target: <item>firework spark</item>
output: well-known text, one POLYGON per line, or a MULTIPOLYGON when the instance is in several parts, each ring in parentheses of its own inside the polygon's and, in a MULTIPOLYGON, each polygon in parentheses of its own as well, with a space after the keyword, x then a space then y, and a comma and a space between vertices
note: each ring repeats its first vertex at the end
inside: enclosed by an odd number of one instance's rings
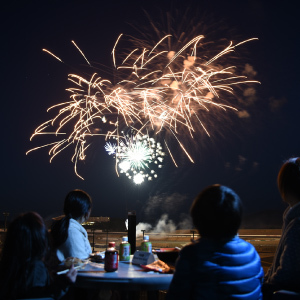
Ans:
POLYGON ((138 134, 135 135, 119 137, 119 144, 113 144, 109 142, 106 143, 105 148, 109 155, 114 155, 116 160, 116 164, 119 172, 125 174, 128 178, 133 180, 136 184, 140 184, 146 179, 151 180, 157 177, 157 168, 161 168, 162 164, 165 154, 162 147, 160 143, 155 141, 154 138, 151 138, 147 135, 142 136, 138 134))
MULTIPOLYGON (((74 147, 74 153, 72 157, 76 174, 83 179, 77 172, 77 161, 86 159, 86 151, 94 136, 103 136, 106 140, 115 139, 119 142, 115 145, 108 142, 105 147, 108 153, 115 156, 119 170, 126 173, 129 178, 135 177, 139 183, 145 176, 144 171, 153 159, 152 147, 148 133, 164 141, 166 147, 176 166, 172 151, 164 138, 169 132, 192 163, 194 161, 183 141, 189 136, 191 140, 201 128, 209 135, 209 130, 203 120, 203 113, 212 110, 219 110, 224 112, 228 110, 238 110, 225 99, 224 94, 233 95, 235 86, 258 82, 253 80, 248 80, 246 76, 237 75, 235 66, 221 66, 221 59, 233 51, 242 44, 255 39, 250 39, 234 45, 232 42, 217 54, 211 57, 201 57, 201 43, 205 36, 199 35, 193 38, 177 51, 165 50, 171 36, 167 35, 151 48, 135 48, 122 59, 119 65, 116 50, 121 38, 121 34, 115 44, 112 51, 113 61, 119 75, 122 79, 115 85, 110 81, 101 77, 95 73, 88 79, 75 74, 69 74, 69 80, 74 86, 66 90, 71 93, 69 101, 52 106, 48 110, 58 109, 57 115, 37 128, 30 138, 43 134, 53 134, 58 140, 52 143, 31 149, 26 153, 47 146, 51 146, 49 153, 51 162, 55 156, 68 147, 74 147), (130 138, 119 135, 120 131, 130 130, 136 133, 130 138), (56 129, 48 131, 49 126, 56 129), (145 135, 147 142, 143 141, 145 135)), ((48 50, 43 49, 58 60, 64 62, 48 50)), ((78 46, 72 41, 88 63, 90 64, 78 46)))

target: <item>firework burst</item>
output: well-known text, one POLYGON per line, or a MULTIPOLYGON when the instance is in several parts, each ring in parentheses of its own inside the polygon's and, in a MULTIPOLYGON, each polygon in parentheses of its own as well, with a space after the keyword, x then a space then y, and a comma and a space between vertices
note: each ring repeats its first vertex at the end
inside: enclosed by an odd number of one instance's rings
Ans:
POLYGON ((137 184, 142 183, 145 179, 150 180, 157 177, 157 169, 162 167, 162 164, 165 154, 161 145, 159 142, 155 142, 154 138, 151 138, 147 135, 142 136, 138 134, 137 135, 125 136, 118 140, 119 144, 116 143, 114 144, 107 142, 105 148, 109 155, 114 155, 116 162, 117 170, 121 173, 125 174, 128 178, 133 180, 137 184))
MULTIPOLYGON (((75 74, 70 74, 68 79, 74 86, 66 90, 71 93, 69 101, 52 106, 48 110, 58 109, 56 116, 41 125, 36 129, 31 138, 43 134, 53 134, 57 138, 55 142, 31 149, 26 153, 50 145, 50 161, 63 150, 69 147, 74 147, 74 153, 72 157, 76 174, 83 179, 77 172, 77 164, 79 160, 84 160, 86 156, 86 150, 95 136, 102 136, 108 141, 105 148, 108 153, 116 156, 117 171, 125 173, 128 178, 133 178, 137 182, 141 182, 146 176, 150 180, 158 174, 150 175, 144 170, 149 169, 149 165, 156 159, 153 149, 154 145, 163 153, 160 143, 152 142, 148 134, 150 132, 163 142, 176 167, 172 152, 165 139, 166 134, 171 135, 192 163, 193 159, 184 145, 184 140, 188 135, 191 140, 199 130, 203 130, 209 136, 209 130, 203 121, 203 112, 208 112, 216 109, 224 112, 237 109, 228 103, 224 94, 233 95, 235 86, 257 82, 236 74, 236 68, 232 66, 222 66, 221 62, 228 54, 233 52, 240 45, 254 39, 250 39, 237 44, 230 43, 217 54, 211 57, 201 56, 201 49, 204 36, 198 35, 189 41, 177 51, 167 50, 171 36, 167 35, 162 38, 151 48, 136 48, 124 55, 120 62, 117 53, 121 36, 117 40, 112 52, 113 61, 120 79, 115 85, 110 81, 101 77, 95 73, 88 79, 75 74), (125 136, 118 133, 129 129, 134 133, 131 137, 125 136), (117 143, 109 142, 115 138, 117 143), (49 127, 55 129, 49 131, 49 127)), ((86 61, 90 64, 77 45, 73 42, 76 47, 82 54, 86 61)), ((143 45, 142 41, 135 39, 135 44, 143 45)), ((62 60, 50 52, 45 50, 57 59, 62 60)))

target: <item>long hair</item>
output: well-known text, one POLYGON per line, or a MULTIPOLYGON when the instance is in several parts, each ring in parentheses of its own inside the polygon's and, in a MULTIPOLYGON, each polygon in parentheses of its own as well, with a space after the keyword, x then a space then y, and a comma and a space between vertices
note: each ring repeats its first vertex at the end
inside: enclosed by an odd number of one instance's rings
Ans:
POLYGON ((203 190, 195 199, 191 207, 191 215, 193 222, 199 233, 203 237, 218 239, 232 238, 236 235, 241 223, 242 211, 242 205, 239 196, 231 189, 225 186, 219 185, 212 185, 203 190))
POLYGON ((51 235, 53 247, 56 248, 63 244, 67 240, 68 236, 68 231, 70 219, 72 218, 76 220, 84 216, 90 212, 92 205, 92 201, 90 196, 85 192, 81 190, 73 190, 67 194, 64 204, 64 212, 65 216, 60 220, 54 222, 51 228, 51 235))
POLYGON ((26 279, 32 268, 32 263, 36 260, 44 260, 49 250, 48 232, 41 216, 34 212, 27 212, 16 217, 9 226, 7 231, 5 240, 1 255, 0 268, 0 299, 14 299, 19 295, 26 293, 26 279))
POLYGON ((279 172, 277 180, 279 192, 284 200, 289 195, 295 197, 299 202, 300 200, 300 158, 298 157, 294 157, 296 158, 291 158, 286 161, 282 166, 279 172))

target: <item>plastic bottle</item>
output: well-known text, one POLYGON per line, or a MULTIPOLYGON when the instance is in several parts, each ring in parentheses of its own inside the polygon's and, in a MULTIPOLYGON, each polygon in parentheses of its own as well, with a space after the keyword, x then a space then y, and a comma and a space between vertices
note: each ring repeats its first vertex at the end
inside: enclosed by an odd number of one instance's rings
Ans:
POLYGON ((105 271, 109 272, 113 272, 117 270, 118 270, 118 252, 115 248, 115 242, 109 242, 109 244, 107 249, 105 252, 104 267, 105 271))
POLYGON ((149 242, 149 237, 150 236, 146 235, 145 234, 143 242, 141 244, 141 251, 148 252, 152 253, 152 245, 150 241, 149 242))
POLYGON ((120 245, 119 254, 119 260, 122 261, 130 261, 130 244, 128 242, 128 238, 129 237, 126 236, 122 237, 122 241, 120 245))

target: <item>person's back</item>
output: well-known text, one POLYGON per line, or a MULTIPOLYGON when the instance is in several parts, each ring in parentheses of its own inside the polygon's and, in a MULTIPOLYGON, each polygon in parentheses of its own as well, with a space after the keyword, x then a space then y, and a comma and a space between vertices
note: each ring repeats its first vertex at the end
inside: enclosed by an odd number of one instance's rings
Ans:
POLYGON ((199 240, 183 248, 176 263, 176 270, 167 295, 167 300, 176 299, 244 299, 251 300, 262 299, 261 288, 263 273, 259 256, 254 247, 249 243, 241 239, 236 235, 241 221, 241 206, 239 198, 231 189, 222 186, 216 185, 207 188, 196 198, 191 209, 191 213, 194 224, 201 236, 199 240))
POLYGON ((57 254, 58 259, 61 261, 68 257, 76 257, 82 259, 87 259, 92 251, 88 238, 87 230, 80 224, 88 219, 91 211, 91 206, 92 202, 90 196, 86 192, 79 190, 75 190, 68 193, 65 199, 64 206, 64 210, 65 216, 60 220, 55 222, 52 227, 51 232, 52 241, 57 254))
POLYGON ((57 256, 60 261, 64 260, 65 258, 72 257, 76 257, 82 259, 87 259, 91 251, 91 247, 89 242, 87 233, 83 226, 77 221, 71 218, 69 221, 68 232, 68 237, 65 242, 57 247, 57 256))
POLYGON ((295 157, 288 160, 283 164, 278 174, 277 182, 279 191, 284 202, 285 202, 289 205, 285 211, 283 217, 282 235, 275 254, 273 262, 266 275, 263 287, 264 299, 271 299, 273 292, 280 289, 290 290, 300 292, 300 242, 299 238, 300 232, 300 158, 295 157))
POLYGON ((237 237, 225 242, 219 242, 208 239, 202 238, 196 242, 183 248, 180 254, 180 258, 176 266, 176 273, 167 299, 227 299, 231 298, 240 299, 261 299, 261 282, 263 275, 261 267, 260 259, 255 249, 252 245, 237 237))

